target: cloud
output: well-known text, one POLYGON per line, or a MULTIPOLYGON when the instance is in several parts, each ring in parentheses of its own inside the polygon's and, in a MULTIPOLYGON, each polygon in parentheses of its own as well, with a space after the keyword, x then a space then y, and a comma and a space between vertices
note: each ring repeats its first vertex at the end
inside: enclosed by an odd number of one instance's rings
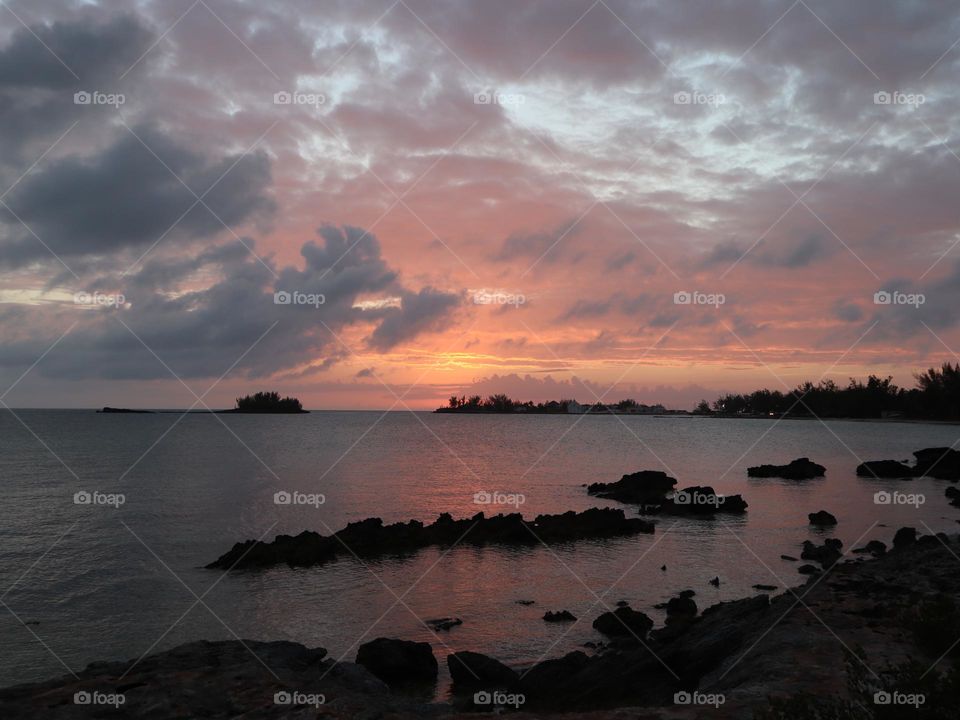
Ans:
POLYGON ((402 293, 401 307, 387 310, 382 321, 367 340, 370 347, 381 352, 385 352, 404 342, 413 338, 422 333, 440 329, 449 319, 452 313, 462 302, 462 295, 445 292, 426 287, 415 293, 407 291, 402 293))

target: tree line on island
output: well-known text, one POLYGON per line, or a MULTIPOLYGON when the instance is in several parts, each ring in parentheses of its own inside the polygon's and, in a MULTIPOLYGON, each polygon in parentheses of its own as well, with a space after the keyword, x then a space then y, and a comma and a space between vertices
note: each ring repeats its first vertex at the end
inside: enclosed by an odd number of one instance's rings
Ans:
POLYGON ((484 398, 479 395, 467 396, 450 396, 447 406, 439 408, 434 412, 443 413, 522 413, 545 414, 572 414, 595 413, 618 414, 661 414, 669 412, 662 404, 646 405, 631 399, 625 399, 616 403, 606 404, 599 402, 587 405, 581 404, 571 398, 538 403, 516 400, 505 394, 494 394, 484 398))
POLYGON ((939 368, 932 368, 914 375, 916 382, 915 387, 908 389, 896 386, 890 376, 883 378, 871 374, 865 382, 851 378, 845 387, 831 380, 822 380, 817 383, 807 382, 788 392, 764 389, 745 394, 728 394, 720 397, 710 405, 704 400, 699 403, 694 413, 728 416, 778 416, 852 418, 864 419, 890 417, 944 420, 960 420, 960 364, 945 363, 939 368))

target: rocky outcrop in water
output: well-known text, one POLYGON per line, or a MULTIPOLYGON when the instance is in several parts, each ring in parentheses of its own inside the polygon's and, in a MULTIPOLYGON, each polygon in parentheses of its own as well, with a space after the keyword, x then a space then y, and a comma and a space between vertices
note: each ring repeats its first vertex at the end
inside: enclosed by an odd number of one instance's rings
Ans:
POLYGON ((664 500, 662 504, 651 512, 673 515, 692 515, 696 516, 709 515, 720 513, 742 513, 746 511, 747 504, 740 495, 720 495, 710 486, 693 486, 679 491, 671 498, 664 500))
POLYGON ((857 476, 862 477, 870 477, 884 479, 908 479, 914 477, 914 468, 894 460, 881 460, 879 461, 868 461, 860 464, 856 469, 857 476))
POLYGON ((326 563, 342 557, 369 557, 413 552, 429 546, 476 545, 494 544, 524 546, 589 539, 613 538, 654 532, 654 524, 640 518, 627 518, 622 510, 610 508, 593 508, 579 513, 571 511, 557 515, 541 515, 528 522, 520 514, 498 515, 487 519, 482 512, 468 519, 455 520, 445 512, 430 526, 418 521, 385 525, 379 517, 351 523, 330 537, 306 530, 297 536, 279 535, 272 542, 248 541, 235 544, 233 548, 206 567, 219 569, 260 568, 281 564, 293 566, 308 566, 326 563))
POLYGON ((920 476, 926 476, 955 482, 960 479, 960 451, 944 447, 930 448, 914 452, 916 460, 915 475, 920 476))
POLYGON ((824 476, 826 471, 825 467, 809 460, 809 458, 804 457, 796 459, 785 465, 776 465, 766 464, 747 468, 748 477, 769 478, 773 477, 796 480, 801 480, 824 476))
POLYGON ((593 621, 593 628, 602 633, 609 636, 635 636, 641 639, 645 638, 647 634, 653 627, 653 622, 645 613, 631 609, 629 606, 622 606, 611 612, 604 613, 593 621))
POLYGON ((498 689, 511 689, 516 688, 519 682, 519 673, 500 662, 488 656, 478 653, 467 651, 462 651, 447 655, 447 665, 455 688, 464 688, 471 689, 480 688, 488 691, 498 689))
POLYGON ((562 610, 560 611, 547 611, 542 618, 545 622, 550 622, 554 623, 559 622, 576 622, 577 618, 572 613, 567 610, 562 610))
POLYGON ((815 561, 821 564, 825 568, 831 566, 842 557, 842 548, 843 544, 840 540, 828 537, 820 547, 809 541, 804 541, 801 556, 802 559, 815 561))
POLYGON ((667 493, 672 492, 677 481, 663 472, 646 470, 624 475, 619 481, 612 483, 594 483, 588 486, 588 493, 606 499, 611 499, 630 504, 659 504, 667 493))
POLYGON ((830 513, 824 510, 821 510, 816 512, 808 514, 809 524, 818 527, 825 527, 837 525, 837 518, 830 513))

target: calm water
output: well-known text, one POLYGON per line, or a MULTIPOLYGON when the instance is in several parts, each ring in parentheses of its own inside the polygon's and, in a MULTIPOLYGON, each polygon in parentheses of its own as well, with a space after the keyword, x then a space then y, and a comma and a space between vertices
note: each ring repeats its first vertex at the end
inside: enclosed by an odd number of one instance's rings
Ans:
POLYGON ((302 416, 234 416, 106 415, 77 411, 16 411, 36 436, 7 411, 0 414, 0 593, 9 610, 0 607, 0 686, 63 674, 95 660, 131 658, 196 639, 287 639, 327 648, 333 657, 353 660, 358 642, 386 635, 428 641, 440 657, 462 648, 488 653, 517 666, 560 655, 599 637, 590 627, 592 619, 621 598, 661 620, 653 605, 691 587, 700 606, 752 594, 751 584, 800 583, 794 564, 779 559, 781 553, 798 555, 801 541, 821 534, 807 526, 806 513, 826 508, 840 520, 833 534, 848 545, 876 538, 889 542, 896 528, 905 524, 955 532, 960 512, 946 504, 943 481, 867 481, 854 477, 859 459, 910 458, 912 450, 955 443, 960 428, 949 426, 796 421, 734 420, 638 417, 414 415, 410 413, 318 412, 302 416), (341 561, 321 568, 227 574, 201 569, 239 540, 311 529, 326 533, 361 517, 432 520, 446 510, 458 518, 476 513, 475 491, 523 493, 525 516, 612 504, 588 497, 582 484, 612 480, 639 469, 666 469, 684 485, 711 484, 723 493, 742 493, 750 504, 747 515, 716 520, 659 519, 656 535, 551 548, 426 550, 407 560, 341 561), (746 466, 763 462, 785 462, 804 454, 828 467, 826 479, 801 482, 747 479, 746 466), (883 489, 926 494, 921 507, 874 505, 873 494, 883 489), (322 493, 327 501, 319 507, 274 505, 277 490, 322 493), (78 490, 125 494, 121 508, 73 504, 78 490), (417 619, 460 616, 465 624, 435 638, 417 619), (539 620, 545 610, 566 608, 586 622, 552 626, 539 620), (723 582, 718 589, 707 584, 717 574, 723 582))

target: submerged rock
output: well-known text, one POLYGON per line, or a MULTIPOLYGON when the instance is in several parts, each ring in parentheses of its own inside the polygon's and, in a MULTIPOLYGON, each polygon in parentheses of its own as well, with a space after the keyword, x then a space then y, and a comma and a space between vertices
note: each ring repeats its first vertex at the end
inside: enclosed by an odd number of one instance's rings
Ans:
POLYGON ((809 458, 804 457, 796 459, 785 465, 776 465, 766 464, 747 468, 747 472, 750 477, 768 478, 775 477, 798 480, 825 476, 825 467, 809 460, 809 458))
POLYGON ((558 612, 547 611, 542 618, 545 622, 576 622, 577 618, 567 610, 556 611, 558 612))
POLYGON ((359 646, 355 663, 364 667, 380 679, 389 684, 426 683, 435 681, 438 673, 438 664, 429 643, 387 638, 378 638, 359 646))
POLYGON ((233 548, 205 567, 230 570, 237 568, 262 568, 284 563, 291 566, 308 566, 326 563, 343 556, 360 558, 413 552, 432 545, 451 546, 455 544, 474 545, 497 544, 534 546, 542 544, 588 539, 621 537, 642 533, 654 533, 654 524, 640 518, 627 518, 623 510, 612 508, 592 508, 579 513, 572 511, 557 515, 539 515, 531 522, 518 513, 486 518, 482 512, 468 519, 455 520, 445 512, 430 526, 417 521, 384 525, 380 518, 371 518, 349 524, 332 536, 323 536, 315 532, 305 531, 296 536, 279 535, 272 542, 248 541, 235 544, 233 548))
POLYGON ((448 618, 442 618, 424 621, 425 623, 435 631, 448 631, 452 628, 464 624, 461 618, 448 618))

